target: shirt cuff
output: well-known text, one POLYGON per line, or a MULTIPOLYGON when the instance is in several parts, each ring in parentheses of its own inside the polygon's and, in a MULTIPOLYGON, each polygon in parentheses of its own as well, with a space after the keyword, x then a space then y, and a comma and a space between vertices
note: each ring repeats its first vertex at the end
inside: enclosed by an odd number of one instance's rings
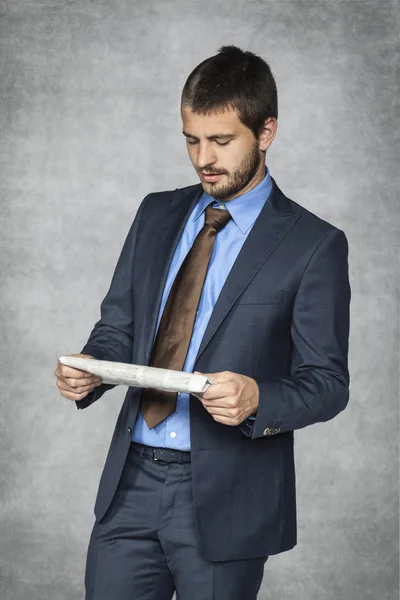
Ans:
POLYGON ((254 426, 255 418, 254 416, 248 418, 240 424, 238 426, 241 431, 248 437, 251 437, 253 430, 254 426))

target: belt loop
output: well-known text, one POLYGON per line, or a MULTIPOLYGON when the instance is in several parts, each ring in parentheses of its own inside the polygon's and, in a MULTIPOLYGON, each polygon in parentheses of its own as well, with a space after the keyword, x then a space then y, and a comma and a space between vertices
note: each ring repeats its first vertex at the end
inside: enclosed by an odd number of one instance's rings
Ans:
POLYGON ((142 458, 144 453, 144 450, 145 448, 143 444, 141 444, 140 449, 140 458, 142 458))

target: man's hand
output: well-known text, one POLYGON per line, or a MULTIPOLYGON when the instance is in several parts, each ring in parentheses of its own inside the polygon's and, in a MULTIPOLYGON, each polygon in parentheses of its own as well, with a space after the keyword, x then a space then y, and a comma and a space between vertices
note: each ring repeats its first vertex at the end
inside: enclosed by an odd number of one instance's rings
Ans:
MULTIPOLYGON (((81 400, 102 383, 101 378, 87 372, 64 365, 58 360, 58 365, 55 374, 57 378, 57 385, 61 395, 70 400, 77 401, 81 400)), ((93 356, 82 354, 72 354, 71 356, 82 358, 94 358, 93 356)))
POLYGON ((249 377, 229 371, 225 371, 217 373, 202 373, 195 371, 196 374, 202 374, 217 383, 210 386, 203 394, 193 394, 202 401, 203 405, 216 421, 227 425, 236 426, 243 422, 249 416, 257 411, 259 402, 259 391, 258 386, 255 380, 249 377))

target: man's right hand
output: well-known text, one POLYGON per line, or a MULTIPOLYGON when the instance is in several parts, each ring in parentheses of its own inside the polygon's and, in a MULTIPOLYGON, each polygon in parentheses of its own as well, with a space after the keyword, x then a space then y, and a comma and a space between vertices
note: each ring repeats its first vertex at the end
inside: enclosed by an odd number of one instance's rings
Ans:
MULTIPOLYGON (((61 395, 70 400, 77 401, 81 400, 102 383, 101 378, 87 372, 64 365, 58 360, 58 365, 55 374, 57 378, 57 385, 61 395)), ((93 356, 82 354, 73 354, 69 356, 84 358, 94 358, 93 356)))

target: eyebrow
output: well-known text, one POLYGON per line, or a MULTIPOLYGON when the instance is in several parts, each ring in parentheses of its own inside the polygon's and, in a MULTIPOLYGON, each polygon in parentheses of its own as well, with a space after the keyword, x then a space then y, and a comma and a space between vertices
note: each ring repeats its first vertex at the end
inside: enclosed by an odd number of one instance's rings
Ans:
MULTIPOLYGON (((222 134, 216 134, 212 136, 207 136, 207 140, 223 139, 235 138, 234 134, 224 134, 220 133, 222 134)), ((182 131, 182 132, 185 137, 192 138, 198 140, 199 138, 184 131, 182 131)))

